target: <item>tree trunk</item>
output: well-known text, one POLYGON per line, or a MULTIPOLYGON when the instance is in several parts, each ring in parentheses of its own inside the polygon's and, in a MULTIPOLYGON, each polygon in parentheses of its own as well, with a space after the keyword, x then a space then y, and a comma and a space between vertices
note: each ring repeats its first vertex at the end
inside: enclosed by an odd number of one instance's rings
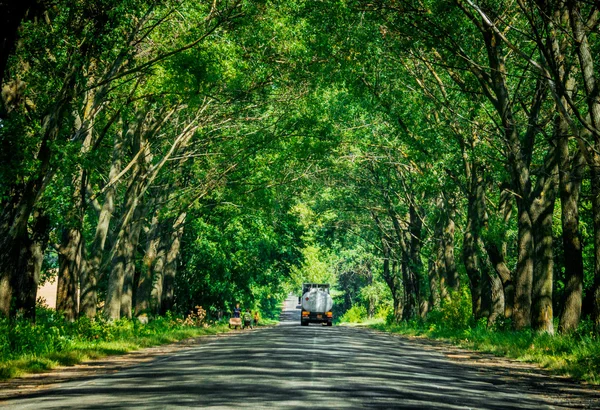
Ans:
POLYGON ((482 298, 482 274, 480 268, 480 262, 477 248, 479 240, 481 226, 485 213, 485 196, 483 179, 475 167, 472 172, 468 197, 467 219, 463 242, 463 260, 466 272, 469 279, 470 285, 472 305, 472 312, 475 319, 481 318, 482 298))
POLYGON ((580 1, 568 0, 567 4, 571 27, 582 76, 585 91, 589 122, 588 126, 593 138, 593 148, 587 152, 587 159, 591 172, 592 204, 592 214, 594 230, 594 285, 592 291, 593 297, 592 318, 597 330, 600 330, 600 153, 600 107, 600 101, 598 101, 598 81, 595 70, 593 53, 589 43, 586 30, 590 30, 583 19, 580 8, 580 1))
MULTIPOLYGON (((511 273, 505 262, 503 253, 499 250, 497 245, 492 243, 486 243, 485 245, 486 253, 499 279, 500 279, 503 291, 504 308, 503 317, 509 318, 512 316, 513 306, 510 302, 514 300, 514 287, 511 273)), ((492 285, 492 292, 494 292, 494 285, 492 285)))
POLYGON ((152 219, 151 225, 146 237, 146 248, 143 260, 142 267, 137 285, 137 289, 135 301, 135 316, 152 313, 151 306, 151 297, 153 286, 154 271, 153 270, 161 242, 161 232, 158 211, 156 211, 152 219))
POLYGON ((513 316, 516 329, 523 329, 531 326, 531 319, 532 288, 533 280, 533 239, 531 219, 524 203, 518 200, 518 234, 517 247, 518 251, 517 260, 517 265, 514 282, 515 284, 515 295, 513 316))
POLYGON ((429 292, 429 305, 430 309, 435 309, 439 308, 441 301, 441 294, 440 289, 443 275, 441 267, 442 265, 441 261, 438 257, 442 250, 442 248, 438 242, 438 244, 435 249, 436 252, 429 258, 428 264, 429 292))
POLYGON ((594 237, 594 283, 592 291, 592 320, 597 330, 600 331, 600 168, 594 168, 591 173, 592 183, 592 203, 593 215, 594 237))
POLYGON ((177 265, 180 248, 180 243, 183 233, 185 219, 187 214, 184 212, 179 215, 172 227, 171 244, 167 253, 166 254, 163 281, 163 288, 161 313, 165 313, 173 309, 174 305, 174 282, 177 271, 177 265))
POLYGON ((566 333, 577 329, 581 317, 584 270, 583 263, 583 253, 579 225, 578 201, 581 183, 581 177, 583 166, 582 162, 583 156, 579 153, 574 156, 572 164, 569 157, 568 134, 563 134, 558 143, 558 148, 560 159, 559 185, 560 189, 562 237, 564 256, 566 285, 565 286, 561 313, 559 323, 559 332, 566 333))
MULTIPOLYGON (((530 214, 533 220, 533 226, 535 250, 535 262, 532 286, 532 328, 539 332, 554 334, 552 297, 554 261, 553 248, 553 217, 558 181, 557 151, 551 147, 546 156, 543 172, 538 178, 535 191, 535 198, 532 204, 530 214)), ((559 130, 555 129, 555 137, 559 130)))
MULTIPOLYGON (((506 308, 505 305, 505 288, 501 278, 490 257, 488 252, 482 252, 486 261, 487 268, 485 278, 487 282, 486 287, 488 290, 488 304, 489 312, 487 316, 488 322, 487 320, 488 327, 492 327, 499 318, 505 317, 506 308), (494 269, 489 269, 490 266, 494 269)), ((483 241, 480 241, 480 248, 484 247, 483 241)))
POLYGON ((409 208, 407 238, 404 240, 403 261, 401 265, 404 287, 404 292, 405 296, 404 301, 403 318, 408 321, 421 313, 421 305, 422 295, 420 289, 421 262, 420 258, 421 238, 422 223, 415 207, 412 203, 409 208))
POLYGON ((132 318, 133 296, 135 269, 135 252, 137 248, 142 225, 142 213, 143 207, 138 205, 133 218, 127 229, 128 231, 124 238, 124 246, 127 250, 127 255, 125 263, 124 279, 123 290, 121 296, 121 317, 132 318))
POLYGON ((460 289, 460 278, 456 267, 454 251, 454 246, 455 224, 454 220, 455 216, 455 210, 450 204, 446 203, 446 222, 443 233, 443 246, 444 250, 443 254, 447 280, 448 285, 452 290, 457 291, 460 289))
POLYGON ((62 312, 67 320, 73 321, 77 318, 78 312, 78 306, 77 291, 79 280, 79 275, 82 259, 82 255, 83 239, 80 230, 76 228, 63 228, 62 241, 59 253, 59 273, 57 289, 57 296, 56 307, 57 311, 62 312))
MULTIPOLYGON (((104 196, 104 200, 99 215, 95 233, 91 248, 89 257, 82 271, 80 303, 80 313, 90 318, 96 317, 97 311, 97 282, 104 255, 106 241, 115 207, 115 201, 116 189, 114 184, 107 188, 104 196)), ((111 182, 115 179, 121 170, 121 163, 123 155, 123 134, 125 130, 121 133, 117 133, 114 138, 112 161, 107 181, 111 182)))
POLYGON ((48 243, 49 235, 50 222, 48 217, 36 210, 33 215, 34 219, 34 224, 32 228, 32 237, 27 250, 22 260, 24 274, 19 277, 19 282, 15 287, 15 307, 17 311, 21 313, 23 317, 35 323, 36 315, 36 307, 37 291, 43 259, 45 249, 48 243))
MULTIPOLYGON (((393 299, 393 308, 394 322, 397 323, 402 319, 402 296, 400 283, 398 279, 396 262, 391 260, 391 249, 388 241, 384 238, 382 238, 383 262, 383 269, 382 276, 389 288, 393 299)), ((378 221, 376 217, 376 221, 378 221)))

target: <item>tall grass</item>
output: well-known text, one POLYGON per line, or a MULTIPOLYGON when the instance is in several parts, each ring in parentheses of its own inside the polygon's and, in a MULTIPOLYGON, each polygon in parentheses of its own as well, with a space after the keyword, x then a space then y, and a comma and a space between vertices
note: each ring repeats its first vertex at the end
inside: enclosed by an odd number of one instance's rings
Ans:
POLYGON ((201 335, 221 333, 230 330, 224 323, 210 323, 200 326, 190 321, 175 317, 169 314, 165 317, 159 317, 145 325, 136 320, 123 320, 108 322, 100 318, 93 320, 81 318, 73 322, 67 321, 55 311, 42 308, 38 309, 37 322, 33 325, 27 321, 0 319, 0 379, 7 379, 27 373, 46 371, 60 365, 73 365, 88 360, 102 357, 113 354, 120 354, 146 347, 169 343, 201 335))
POLYGON ((384 331, 415 336, 422 336, 434 339, 444 340, 465 348, 511 358, 525 362, 536 363, 556 374, 564 375, 596 385, 600 384, 600 338, 594 333, 591 323, 587 322, 582 323, 578 330, 569 334, 561 335, 552 335, 527 331, 517 331, 511 330, 510 323, 502 323, 491 329, 487 328, 483 322, 454 326, 451 322, 439 321, 440 317, 434 317, 426 321, 403 322, 399 324, 383 323, 373 324, 369 327, 384 331))

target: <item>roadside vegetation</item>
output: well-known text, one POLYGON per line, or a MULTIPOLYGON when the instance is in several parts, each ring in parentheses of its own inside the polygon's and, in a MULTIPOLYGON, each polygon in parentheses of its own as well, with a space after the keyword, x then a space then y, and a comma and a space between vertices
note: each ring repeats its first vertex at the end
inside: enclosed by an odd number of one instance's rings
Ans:
MULTIPOLYGON (((52 309, 38 308, 36 325, 25 319, 17 319, 11 323, 6 319, 0 319, 0 380, 10 379, 28 373, 36 373, 48 371, 58 366, 72 366, 89 360, 101 358, 106 356, 123 354, 143 348, 177 342, 185 339, 231 331, 226 320, 216 321, 207 318, 205 310, 200 307, 185 317, 169 313, 162 317, 157 317, 144 324, 137 319, 122 319, 114 321, 107 321, 101 318, 90 319, 83 317, 71 322, 52 309)), ((276 323, 275 319, 265 318, 259 322, 259 326, 268 326, 276 323)))
POLYGON ((340 318, 339 323, 348 326, 362 326, 381 331, 412 337, 425 337, 430 339, 441 340, 468 349, 536 364, 554 374, 563 375, 595 385, 600 385, 600 343, 591 321, 583 321, 576 331, 567 334, 551 335, 528 330, 516 331, 510 320, 498 321, 490 328, 485 320, 473 321, 470 315, 470 302, 463 298, 460 303, 447 302, 438 309, 431 312, 425 319, 395 322, 391 315, 386 318, 380 315, 369 318, 363 306, 355 305, 340 318))

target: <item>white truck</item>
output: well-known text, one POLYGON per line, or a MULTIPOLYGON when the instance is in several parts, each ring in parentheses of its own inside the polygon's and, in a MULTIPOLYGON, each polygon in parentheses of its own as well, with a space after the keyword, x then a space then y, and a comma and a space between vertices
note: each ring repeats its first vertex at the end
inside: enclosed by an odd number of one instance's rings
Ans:
POLYGON ((333 301, 329 292, 330 288, 329 284, 304 283, 303 285, 302 294, 300 302, 302 310, 301 311, 301 325, 306 327, 310 323, 318 323, 325 324, 328 326, 332 326, 332 313, 333 301))

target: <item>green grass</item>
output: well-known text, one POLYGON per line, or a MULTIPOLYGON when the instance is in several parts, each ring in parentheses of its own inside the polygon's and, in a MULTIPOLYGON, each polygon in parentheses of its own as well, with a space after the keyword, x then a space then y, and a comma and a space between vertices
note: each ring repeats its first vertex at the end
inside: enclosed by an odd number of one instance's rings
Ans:
POLYGON ((446 341, 461 347, 527 362, 537 364, 553 373, 567 376, 596 385, 600 385, 600 340, 585 323, 577 332, 566 335, 559 335, 537 334, 531 331, 489 330, 482 325, 457 329, 441 327, 433 323, 416 322, 392 325, 383 323, 369 323, 368 327, 382 331, 401 334, 409 336, 417 336, 446 341))
POLYGON ((262 326, 274 326, 278 324, 279 322, 279 320, 267 318, 261 318, 259 322, 259 327, 262 326))
POLYGON ((121 320, 113 322, 99 320, 80 319, 74 322, 67 322, 52 311, 40 310, 36 325, 23 321, 10 322, 4 319, 0 319, 0 381, 20 376, 24 374, 45 372, 59 366, 72 366, 88 360, 96 359, 112 355, 124 354, 142 348, 171 343, 189 338, 231 331, 225 323, 212 323, 208 326, 197 327, 184 324, 181 319, 172 316, 160 317, 144 325, 135 320, 121 320))

